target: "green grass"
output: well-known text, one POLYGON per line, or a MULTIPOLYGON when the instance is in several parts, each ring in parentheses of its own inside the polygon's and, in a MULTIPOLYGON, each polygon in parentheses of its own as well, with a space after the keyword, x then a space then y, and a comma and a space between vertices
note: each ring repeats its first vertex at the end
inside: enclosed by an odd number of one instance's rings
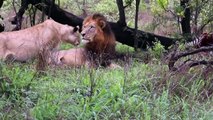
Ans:
MULTIPOLYGON (((60 119, 86 119, 135 119, 142 120, 164 119, 185 120, 190 119, 197 120, 211 120, 213 117, 213 99, 211 96, 207 97, 201 92, 204 90, 212 90, 212 76, 211 74, 207 80, 202 75, 203 73, 193 69, 185 73, 180 73, 172 74, 168 70, 167 65, 162 63, 159 59, 152 60, 147 64, 138 61, 134 58, 130 58, 129 62, 117 63, 122 65, 122 69, 117 69, 113 70, 101 68, 96 69, 80 68, 65 68, 49 67, 43 76, 36 75, 35 64, 23 64, 17 63, 9 64, 1 63, 0 84, 0 119, 4 120, 17 119, 30 119, 45 120, 49 119, 53 120, 60 119)), ((118 45, 118 48, 121 52, 126 50, 125 46, 118 45)), ((133 51, 129 47, 131 55, 133 51)))
MULTIPOLYGON (((135 54, 134 49, 124 45, 118 44, 116 51, 127 54, 131 57, 125 61, 118 61, 117 64, 121 65, 123 69, 118 69, 112 70, 100 68, 96 69, 80 68, 64 68, 50 67, 46 70, 44 75, 38 75, 35 70, 36 62, 24 64, 17 63, 7 64, 0 61, 0 120, 21 120, 25 119, 46 120, 56 120, 60 119, 71 120, 80 119, 78 120, 98 119, 122 119, 127 120, 131 119, 146 120, 212 120, 213 116, 213 99, 212 94, 208 96, 213 90, 213 75, 205 73, 206 67, 201 66, 184 71, 173 73, 169 71, 165 61, 160 60, 165 51, 157 42, 156 46, 151 50, 135 54)), ((111 21, 117 20, 116 3, 104 0, 103 3, 94 1, 87 1, 88 5, 88 13, 101 12, 111 21), (112 6, 109 11, 108 6, 112 6), (89 6, 97 6, 92 8, 89 6)), ((81 15, 83 6, 77 6, 77 2, 62 0, 60 6, 67 9, 71 12, 81 15)), ((133 7, 127 8, 126 14, 128 25, 134 25, 132 21, 133 15, 133 7)), ((12 6, 11 2, 5 0, 2 10, 2 14, 6 16, 7 11, 11 10, 12 6)), ((60 49, 68 49, 74 47, 67 44, 63 44, 60 49)))

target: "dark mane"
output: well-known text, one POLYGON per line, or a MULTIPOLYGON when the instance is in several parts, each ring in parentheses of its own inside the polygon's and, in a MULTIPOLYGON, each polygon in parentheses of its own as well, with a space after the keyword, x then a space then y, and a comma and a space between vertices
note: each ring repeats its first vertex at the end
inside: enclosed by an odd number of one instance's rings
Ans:
POLYGON ((109 24, 104 16, 98 13, 97 13, 90 16, 89 16, 84 20, 83 24, 84 24, 90 21, 95 21, 99 27, 100 27, 103 32, 103 34, 97 34, 94 41, 92 42, 87 43, 85 47, 88 54, 90 58, 94 59, 92 60, 97 60, 97 58, 102 66, 106 66, 110 64, 109 60, 114 56, 115 50, 115 38, 114 33, 113 33, 109 24), (99 24, 104 23, 104 27, 99 26, 101 25, 99 24))
POLYGON ((101 30, 103 30, 105 35, 109 35, 113 34, 112 31, 112 30, 108 22, 107 23, 107 19, 102 15, 98 13, 97 13, 93 15, 92 18, 94 20, 98 21, 103 20, 106 24, 106 26, 101 30))

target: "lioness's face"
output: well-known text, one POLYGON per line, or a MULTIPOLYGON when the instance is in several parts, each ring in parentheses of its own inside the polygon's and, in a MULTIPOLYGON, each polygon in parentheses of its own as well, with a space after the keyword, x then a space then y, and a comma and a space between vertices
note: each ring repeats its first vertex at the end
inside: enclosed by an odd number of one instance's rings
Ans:
POLYGON ((96 36, 98 27, 97 26, 95 21, 91 21, 89 22, 83 23, 82 32, 81 31, 82 39, 83 39, 82 42, 87 43, 88 42, 92 42, 93 41, 95 36, 96 36))
POLYGON ((70 43, 74 45, 76 45, 80 44, 80 34, 78 30, 78 27, 73 27, 67 26, 67 28, 63 36, 63 40, 66 42, 70 43))

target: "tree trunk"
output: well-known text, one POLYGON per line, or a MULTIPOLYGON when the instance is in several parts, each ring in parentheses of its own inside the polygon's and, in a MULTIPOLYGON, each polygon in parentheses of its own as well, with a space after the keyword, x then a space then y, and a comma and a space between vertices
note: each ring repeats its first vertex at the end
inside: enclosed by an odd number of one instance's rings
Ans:
POLYGON ((136 0, 136 4, 135 17, 135 25, 134 38, 134 48, 136 52, 138 47, 139 47, 138 44, 138 14, 139 8, 140 0, 136 0))
MULTIPOLYGON (((59 7, 58 5, 54 4, 51 7, 52 1, 50 0, 23 0, 21 1, 26 1, 30 4, 35 5, 41 11, 43 6, 40 4, 39 3, 43 2, 44 5, 45 3, 44 11, 46 15, 49 15, 49 12, 51 18, 58 22, 63 24, 67 24, 73 26, 82 26, 83 19, 78 17, 73 14, 66 11, 60 8, 59 7), (49 11, 49 10, 51 10, 51 14, 49 11)), ((167 48, 175 43, 175 39, 161 36, 146 32, 138 30, 138 44, 139 48, 146 49, 148 45, 149 46, 153 46, 153 42, 160 41, 161 44, 167 49, 167 48)), ((121 43, 125 44, 129 46, 134 47, 134 29, 126 26, 127 27, 121 27, 118 23, 110 22, 109 23, 112 29, 115 34, 116 40, 121 43)), ((25 9, 21 7, 27 7, 25 6, 21 6, 20 10, 25 9)), ((20 12, 19 10, 18 14, 20 12)))
POLYGON ((4 26, 0 24, 0 32, 4 31, 4 26))
POLYGON ((0 9, 2 7, 4 0, 1 0, 0 3, 0 9))
MULTIPOLYGON (((0 24, 0 32, 4 31, 4 26, 0 24)), ((0 9, 2 7, 4 0, 1 0, 0 3, 0 9)), ((0 19, 3 19, 1 15, 0 14, 0 19)))
POLYGON ((126 20, 124 8, 123 4, 123 0, 116 0, 117 5, 118 7, 119 13, 119 17, 118 24, 120 24, 120 26, 124 26, 125 28, 126 24, 126 20))
POLYGON ((189 6, 189 0, 181 0, 180 3, 181 5, 184 9, 184 16, 181 21, 182 33, 184 37, 185 37, 187 41, 185 42, 189 42, 192 41, 191 30, 190 22, 190 18, 191 14, 189 6))

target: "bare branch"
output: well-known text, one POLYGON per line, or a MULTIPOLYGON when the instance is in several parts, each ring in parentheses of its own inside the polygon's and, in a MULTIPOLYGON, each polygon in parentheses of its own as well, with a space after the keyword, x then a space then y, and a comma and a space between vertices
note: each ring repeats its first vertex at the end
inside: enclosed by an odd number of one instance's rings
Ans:
POLYGON ((205 27, 207 25, 211 22, 213 21, 213 16, 207 20, 203 25, 199 27, 198 31, 200 32, 201 30, 202 32, 205 27))
MULTIPOLYGON (((175 62, 179 59, 183 57, 187 57, 185 56, 196 54, 202 52, 208 52, 213 51, 213 46, 208 46, 210 47, 202 47, 195 50, 190 51, 186 52, 184 52, 177 54, 177 46, 175 49, 173 53, 171 54, 170 59, 168 65, 170 70, 174 71, 178 69, 175 67, 174 66, 175 62)), ((193 67, 194 66, 203 64, 204 65, 210 64, 213 65, 213 62, 211 61, 195 61, 187 65, 190 67, 193 67)), ((189 61, 188 59, 186 62, 185 60, 185 63, 189 61)))
POLYGON ((194 61, 188 64, 189 67, 193 67, 199 65, 213 65, 213 61, 207 61, 203 60, 201 61, 194 61))
POLYGON ((12 24, 16 24, 16 27, 12 30, 20 30, 21 28, 22 17, 25 11, 28 7, 28 3, 29 4, 27 0, 21 0, 21 7, 18 12, 17 14, 16 12, 16 17, 13 19, 12 24))

